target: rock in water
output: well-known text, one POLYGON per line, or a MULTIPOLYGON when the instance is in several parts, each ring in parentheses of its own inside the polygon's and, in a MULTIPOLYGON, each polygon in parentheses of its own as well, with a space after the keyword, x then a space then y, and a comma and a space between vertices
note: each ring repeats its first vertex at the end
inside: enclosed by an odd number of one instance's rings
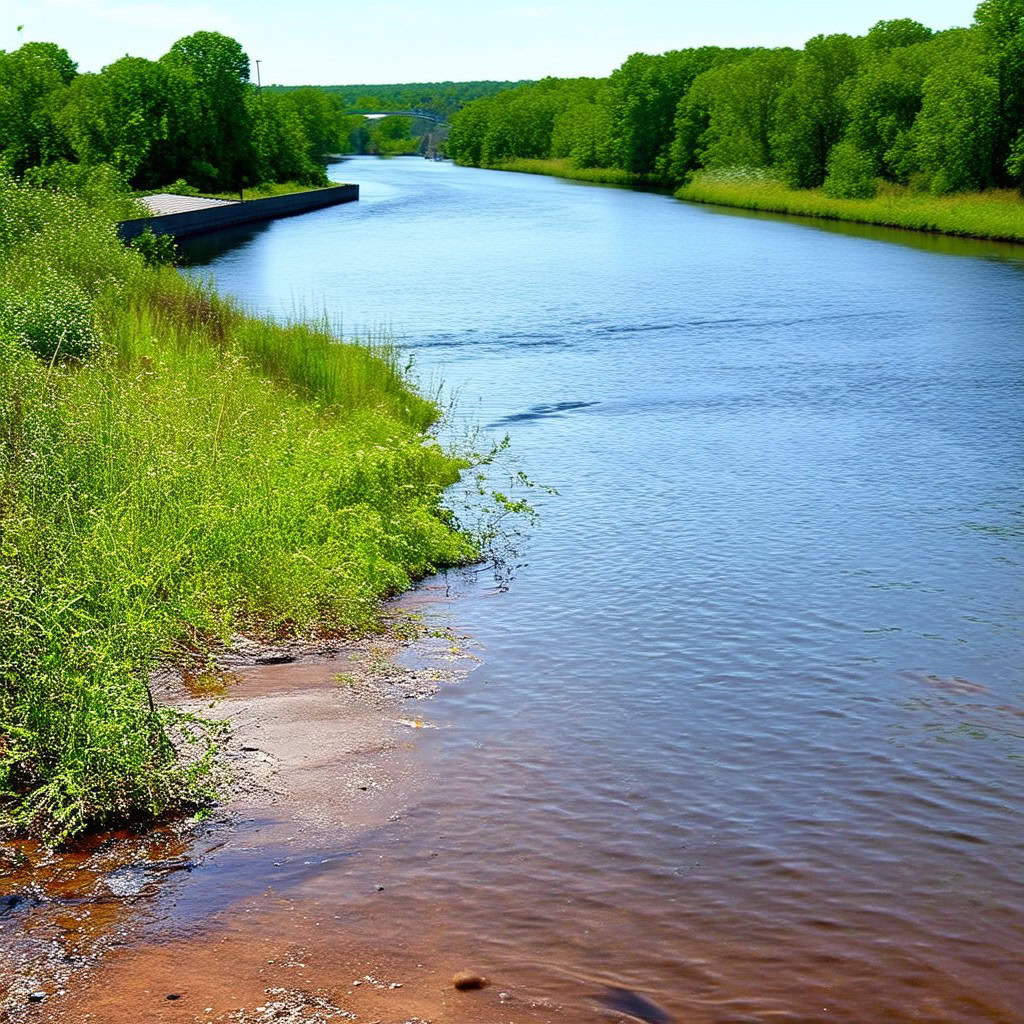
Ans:
POLYGON ((606 990, 602 1002, 608 1008, 648 1024, 671 1024, 672 1019, 664 1010, 648 999, 636 992, 626 988, 609 986, 606 990))
POLYGON ((487 983, 486 979, 480 975, 469 971, 461 971, 452 976, 452 983, 455 989, 462 991, 479 989, 484 987, 487 983))

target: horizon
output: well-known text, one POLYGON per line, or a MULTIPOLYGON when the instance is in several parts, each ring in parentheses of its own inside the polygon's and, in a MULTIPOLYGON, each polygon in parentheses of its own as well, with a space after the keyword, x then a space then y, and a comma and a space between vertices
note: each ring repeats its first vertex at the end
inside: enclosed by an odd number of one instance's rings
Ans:
POLYGON ((936 30, 971 24, 976 0, 869 0, 822 5, 802 0, 783 0, 769 8, 755 0, 729 0, 712 9, 687 9, 667 0, 642 0, 625 12, 616 0, 555 0, 551 3, 502 2, 483 9, 467 0, 452 0, 442 7, 419 0, 378 4, 374 9, 343 10, 325 0, 308 0, 285 11, 266 0, 187 0, 177 5, 161 0, 16 0, 0 28, 0 49, 13 50, 26 41, 49 41, 64 47, 83 72, 94 72, 127 54, 154 59, 167 51, 175 40, 199 30, 220 31, 238 40, 268 85, 395 85, 407 83, 535 80, 542 78, 606 77, 633 52, 659 53, 702 45, 800 47, 813 35, 841 32, 862 36, 878 20, 910 17, 936 30))

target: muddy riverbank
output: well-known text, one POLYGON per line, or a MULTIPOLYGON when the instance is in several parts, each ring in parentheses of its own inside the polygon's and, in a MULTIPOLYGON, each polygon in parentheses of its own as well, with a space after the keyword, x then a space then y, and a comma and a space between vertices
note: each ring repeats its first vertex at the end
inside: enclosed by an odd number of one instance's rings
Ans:
MULTIPOLYGON (((123 831, 93 838, 57 854, 25 841, 8 844, 0 897, 0 966, 5 979, 0 1008, 6 1019, 54 1022, 214 1021, 459 1020, 499 1011, 503 1020, 546 1020, 551 1007, 543 1000, 533 1004, 496 984, 474 992, 455 991, 451 975, 474 965, 470 952, 447 949, 436 939, 436 922, 421 918, 396 935, 399 895, 389 891, 389 864, 362 858, 364 838, 401 837, 404 810, 423 788, 444 783, 419 752, 416 738, 432 729, 427 698, 465 676, 477 662, 464 640, 442 630, 430 635, 410 618, 408 605, 393 611, 389 633, 343 644, 267 647, 240 641, 202 674, 165 671, 152 681, 155 697, 226 723, 219 751, 228 798, 202 820, 169 821, 146 833, 123 831)), ((438 595, 422 590, 411 601, 436 600, 438 595)))

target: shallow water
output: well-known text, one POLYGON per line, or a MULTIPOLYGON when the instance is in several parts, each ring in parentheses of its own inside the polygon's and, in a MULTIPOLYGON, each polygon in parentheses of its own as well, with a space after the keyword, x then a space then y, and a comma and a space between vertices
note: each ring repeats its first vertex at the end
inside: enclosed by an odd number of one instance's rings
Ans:
POLYGON ((543 514, 510 590, 499 593, 484 577, 451 577, 456 599, 431 610, 471 636, 482 665, 431 705, 422 751, 441 782, 418 798, 402 823, 370 840, 359 857, 304 883, 307 896, 342 903, 376 871, 394 897, 380 940, 418 928, 452 950, 471 951, 490 973, 582 1011, 603 987, 635 989, 680 1021, 1019 1021, 1024 926, 1022 560, 1024 553, 1024 250, 869 228, 818 226, 679 203, 664 196, 407 160, 354 159, 333 169, 337 178, 361 183, 361 202, 190 243, 195 269, 260 311, 326 310, 352 331, 389 325, 406 343, 422 376, 457 392, 459 417, 507 434, 528 473, 561 493, 535 498, 543 514))

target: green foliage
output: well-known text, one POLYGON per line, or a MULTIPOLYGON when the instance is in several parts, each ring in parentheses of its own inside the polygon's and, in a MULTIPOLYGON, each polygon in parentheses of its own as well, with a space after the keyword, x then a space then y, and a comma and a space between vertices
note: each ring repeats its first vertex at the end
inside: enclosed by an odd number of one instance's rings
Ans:
POLYGON ((148 266, 173 265, 177 262, 178 254, 178 248, 172 235, 155 234, 148 226, 130 243, 132 248, 138 252, 148 266))
POLYGON ((703 47, 657 55, 633 54, 607 79, 547 79, 472 102, 455 114, 446 152, 462 164, 536 169, 545 164, 555 173, 594 169, 603 180, 681 183, 700 170, 763 170, 797 188, 825 188, 829 198, 869 198, 878 181, 916 186, 936 194, 1017 184, 1024 190, 1024 0, 983 0, 971 28, 935 32, 913 19, 882 20, 859 39, 848 35, 814 36, 800 51, 703 47))
POLYGON ((389 155, 418 152, 427 122, 389 118, 367 121, 353 111, 424 111, 450 118, 451 134, 429 142, 463 165, 505 166, 517 161, 568 160, 574 170, 593 170, 635 181, 679 184, 701 169, 762 168, 800 188, 827 187, 832 194, 863 194, 873 177, 941 192, 1024 183, 1024 0, 982 0, 971 27, 937 32, 908 18, 878 21, 864 36, 816 35, 800 50, 698 48, 629 56, 607 79, 544 79, 534 83, 484 82, 367 86, 269 87, 259 92, 248 80, 249 60, 236 41, 214 32, 198 32, 179 40, 156 62, 126 56, 95 75, 79 75, 67 54, 52 44, 27 44, 11 54, 0 52, 0 165, 17 174, 67 161, 110 167, 137 188, 153 188, 175 179, 208 192, 236 193, 244 187, 291 181, 314 187, 326 183, 325 154, 356 151, 389 155))
POLYGON ((875 165, 871 155, 860 149, 851 141, 845 140, 838 143, 829 154, 826 178, 823 185, 823 193, 830 198, 847 199, 861 199, 874 197, 877 190, 875 165))
POLYGON ((618 166, 633 174, 664 176, 668 164, 672 130, 680 97, 686 94, 696 77, 721 61, 731 59, 736 54, 713 47, 704 47, 693 50, 672 51, 656 57, 641 53, 633 54, 611 76, 612 141, 618 166))
POLYGON ((695 167, 767 167, 773 163, 773 138, 779 97, 791 82, 798 57, 794 50, 756 50, 744 59, 722 64, 698 76, 680 102, 676 112, 675 135, 670 152, 670 177, 682 181, 695 167))
POLYGON ((981 36, 986 50, 994 60, 992 71, 998 86, 998 116, 995 130, 993 160, 994 164, 993 173, 997 180, 1013 180, 1024 186, 1024 171, 1019 154, 1020 141, 1024 136, 1024 0, 982 0, 975 13, 975 24, 981 36))
POLYGON ((316 89, 299 89, 281 95, 261 92, 249 82, 249 59, 235 40, 215 32, 198 32, 179 40, 157 61, 127 56, 92 74, 78 74, 67 53, 52 44, 31 43, 10 54, 0 51, 0 166, 19 176, 58 163, 109 167, 136 188, 149 189, 175 179, 191 188, 234 190, 263 181, 297 180, 313 186, 327 183, 323 155, 346 149, 350 128, 338 98, 316 89))
POLYGON ((270 86, 269 89, 285 94, 307 88, 313 88, 338 100, 345 110, 363 113, 411 110, 428 111, 443 117, 448 117, 471 101, 496 94, 501 91, 529 83, 521 81, 472 81, 370 85, 290 86, 270 86))
POLYGON ((912 19, 905 18, 892 20, 880 20, 870 29, 865 38, 867 49, 877 52, 884 52, 907 47, 926 41, 932 36, 932 30, 912 19))
POLYGON ((378 599, 406 587, 413 577, 475 557, 475 549, 440 501, 462 466, 423 432, 439 413, 435 405, 412 392, 387 347, 342 343, 320 324, 279 325, 250 316, 168 269, 147 269, 141 255, 119 243, 109 211, 65 194, 0 179, 0 557, 0 822, 60 840, 91 826, 203 802, 212 793, 212 736, 206 723, 150 702, 147 675, 161 660, 199 658, 235 631, 274 636, 365 628, 375 617, 378 599), (72 329, 90 329, 96 351, 73 366, 52 357, 54 337, 66 340, 72 329), (35 355, 18 339, 38 336, 9 317, 11 295, 26 297, 18 311, 36 316, 46 346, 35 355))
POLYGON ((48 43, 27 43, 12 53, 0 51, 0 167, 19 175, 28 168, 65 157, 68 145, 55 118, 68 85, 75 72, 75 66, 63 49, 48 43))
POLYGON ((934 59, 934 46, 925 44, 882 50, 877 57, 869 62, 851 85, 847 100, 848 121, 847 137, 862 152, 870 155, 875 167, 890 180, 904 182, 918 169, 913 154, 912 130, 923 101, 924 83, 934 59))
POLYGON ((419 150, 421 139, 412 135, 412 119, 405 116, 390 116, 372 120, 368 126, 365 142, 362 147, 364 152, 387 156, 415 153, 419 150))
POLYGON ((60 358, 83 359, 95 353, 98 346, 98 339, 93 322, 91 299, 75 281, 55 276, 47 276, 28 288, 13 289, 7 288, 0 289, 0 333, 22 343, 48 364, 60 358))
POLYGON ((997 164, 1000 94, 995 65, 990 55, 973 45, 973 40, 967 40, 965 45, 945 52, 943 58, 931 71, 924 83, 922 107, 913 128, 916 159, 924 182, 934 194, 984 188, 992 183, 997 164))
POLYGON ((784 178, 796 187, 819 187, 825 179, 829 152, 844 134, 848 122, 844 87, 858 69, 858 46, 853 37, 843 34, 829 36, 817 36, 807 42, 799 60, 792 83, 780 97, 774 143, 777 154, 777 164, 784 178))

